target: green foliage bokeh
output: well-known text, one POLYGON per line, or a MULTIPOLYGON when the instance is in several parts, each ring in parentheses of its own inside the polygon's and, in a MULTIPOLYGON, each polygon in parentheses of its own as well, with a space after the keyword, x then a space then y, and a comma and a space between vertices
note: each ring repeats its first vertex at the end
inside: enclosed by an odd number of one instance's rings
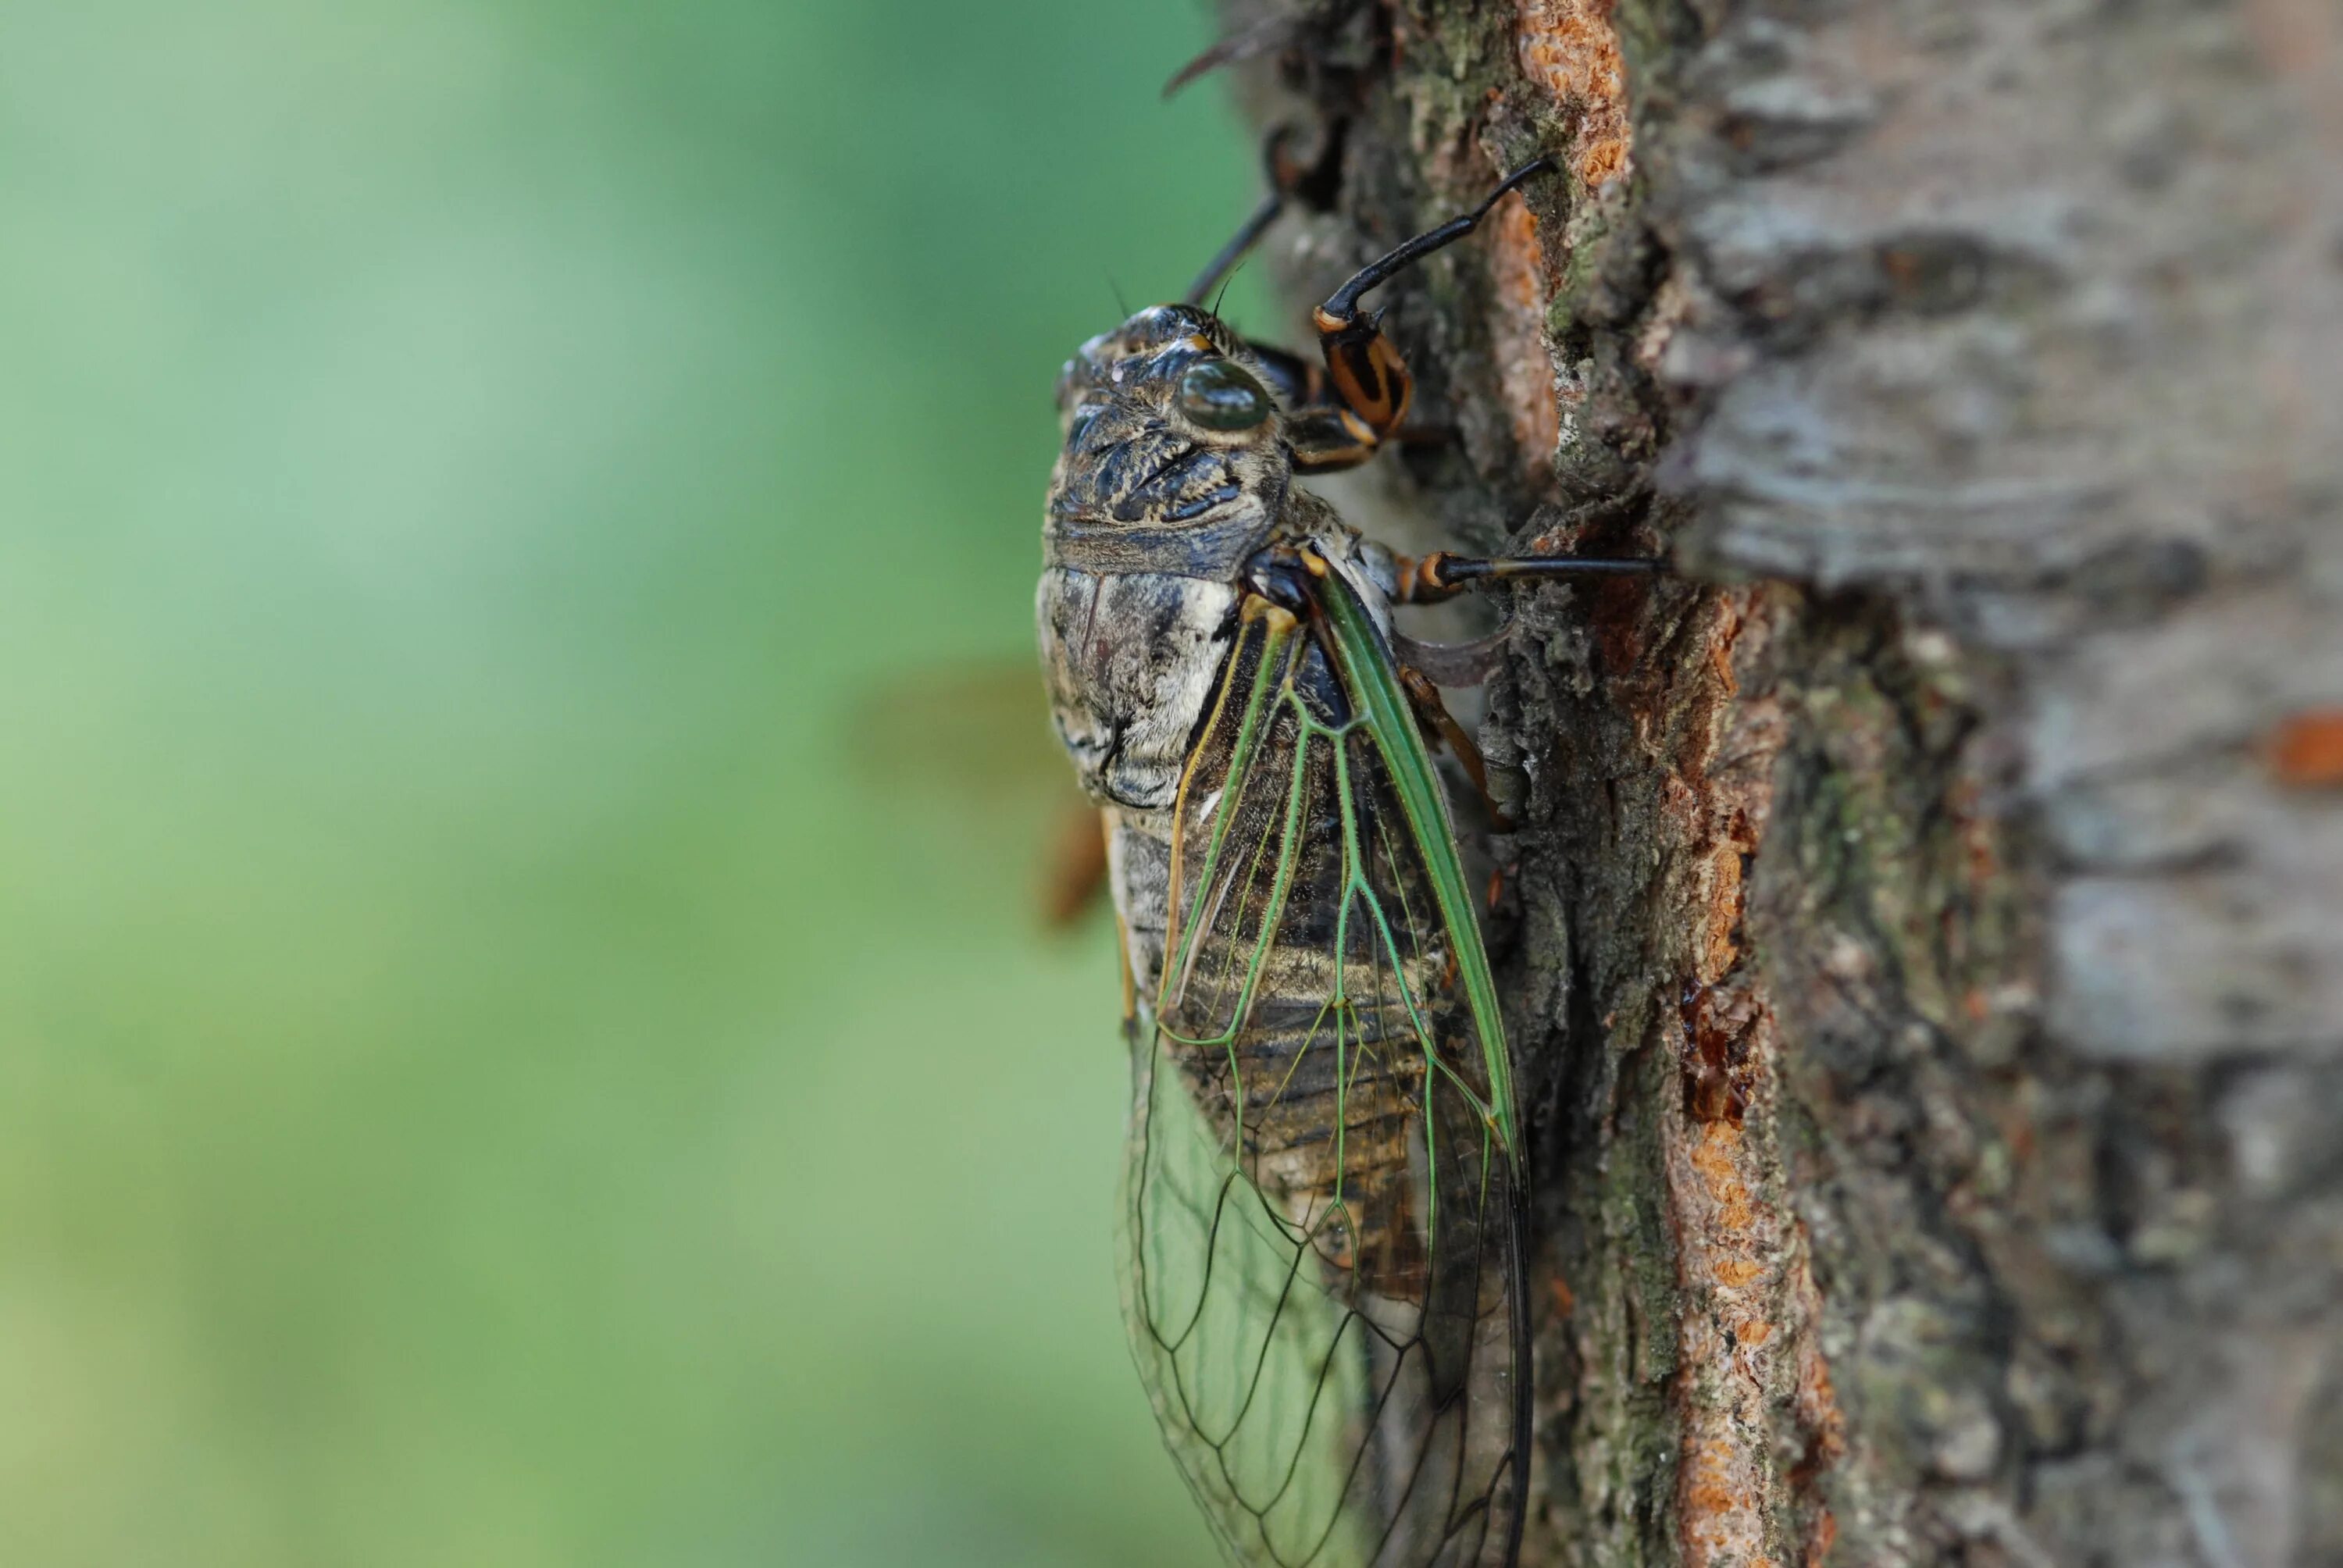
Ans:
POLYGON ((1055 766, 1022 684, 1056 367, 1131 300, 1167 296, 1225 235, 1254 191, 1246 136, 1209 86, 1164 106, 1156 86, 1208 27, 1182 5, 557 5, 521 0, 90 0, 6 7, 0 130, 9 217, 0 269, 0 1563, 35 1564, 739 1564, 1194 1567, 1210 1551, 1158 1446, 1119 1338, 1109 1238, 1124 1087, 1107 932, 1044 937, 1031 912, 1055 766))

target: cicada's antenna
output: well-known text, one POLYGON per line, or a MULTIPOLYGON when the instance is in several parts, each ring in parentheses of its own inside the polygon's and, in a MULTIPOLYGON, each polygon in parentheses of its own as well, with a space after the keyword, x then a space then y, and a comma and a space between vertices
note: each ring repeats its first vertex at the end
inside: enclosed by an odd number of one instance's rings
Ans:
POLYGON ((1237 271, 1241 270, 1242 263, 1237 268, 1232 268, 1228 276, 1222 278, 1218 288, 1214 294, 1209 313, 1217 318, 1221 316, 1222 303, 1237 271))

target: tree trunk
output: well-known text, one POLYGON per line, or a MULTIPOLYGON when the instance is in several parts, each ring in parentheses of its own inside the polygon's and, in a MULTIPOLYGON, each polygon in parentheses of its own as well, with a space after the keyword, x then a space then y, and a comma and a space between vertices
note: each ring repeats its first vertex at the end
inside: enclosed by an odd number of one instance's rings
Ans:
POLYGON ((1523 593, 1482 735, 1519 825, 1495 937, 1533 1131, 1539 1205, 1537 1495, 1523 1563, 2330 1564, 2343 1549, 2343 14, 2328 0, 1326 0, 1279 25, 1297 0, 1255 0, 1230 13, 1254 109, 1349 123, 1337 206, 1272 254, 1300 291, 1470 203, 1502 169, 1552 151, 1568 171, 1385 294, 1391 330, 1422 380, 1416 419, 1455 436, 1411 448, 1391 478, 1468 547, 1675 550, 1684 580, 1523 593))

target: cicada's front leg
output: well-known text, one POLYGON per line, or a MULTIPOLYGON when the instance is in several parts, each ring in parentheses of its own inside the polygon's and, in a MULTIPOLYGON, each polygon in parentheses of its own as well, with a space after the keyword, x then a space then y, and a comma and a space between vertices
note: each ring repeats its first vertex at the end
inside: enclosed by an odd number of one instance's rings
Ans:
POLYGON ((1297 473, 1331 472, 1358 466, 1372 457, 1386 437, 1342 403, 1323 367, 1283 349, 1257 345, 1248 345, 1286 403, 1285 435, 1297 473))
POLYGON ((1504 196, 1535 176, 1554 170, 1554 159, 1544 156, 1512 172, 1475 208, 1413 237, 1353 275, 1312 312, 1324 366, 1327 405, 1322 415, 1288 423, 1299 469, 1320 472, 1360 463, 1401 429, 1412 401, 1413 379, 1399 351, 1380 329, 1381 313, 1362 309, 1363 296, 1424 257, 1473 232, 1504 196))
MULTIPOLYGON (((1551 157, 1541 157, 1511 173, 1477 207, 1414 237, 1356 273, 1313 311, 1324 367, 1273 346, 1246 345, 1282 397, 1287 407, 1286 434, 1298 472, 1324 472, 1358 466, 1400 432, 1412 398, 1413 380, 1401 356, 1379 327, 1380 313, 1362 309, 1364 295, 1421 259, 1473 231, 1502 197, 1530 178, 1555 167, 1551 157)), ((1272 131, 1263 154, 1272 191, 1192 285, 1185 297, 1202 305, 1294 197, 1319 208, 1328 205, 1341 149, 1341 127, 1332 126, 1307 160, 1297 154, 1290 126, 1272 131)))

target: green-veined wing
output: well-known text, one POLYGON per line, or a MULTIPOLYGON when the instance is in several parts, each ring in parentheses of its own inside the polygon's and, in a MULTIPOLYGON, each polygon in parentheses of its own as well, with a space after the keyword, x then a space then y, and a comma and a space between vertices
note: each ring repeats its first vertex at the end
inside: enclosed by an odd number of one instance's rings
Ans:
POLYGON ((1126 1317, 1166 1440, 1232 1560, 1250 1568, 1502 1568, 1517 1552, 1528 1421, 1518 1129, 1498 1010, 1441 789, 1367 595, 1336 566, 1315 579, 1303 618, 1252 598, 1185 771, 1168 844, 1170 897, 1154 996, 1132 1021, 1136 1094, 1125 1197, 1126 1317))

